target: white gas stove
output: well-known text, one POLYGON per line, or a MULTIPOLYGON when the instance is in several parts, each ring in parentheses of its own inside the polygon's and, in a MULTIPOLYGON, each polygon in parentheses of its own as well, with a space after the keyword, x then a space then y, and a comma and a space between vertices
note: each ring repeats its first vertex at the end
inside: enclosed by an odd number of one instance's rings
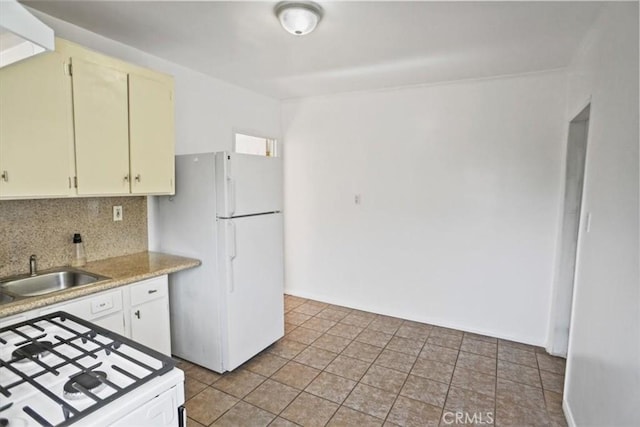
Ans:
POLYGON ((29 426, 133 426, 174 427, 186 425, 186 414, 181 406, 184 402, 184 375, 171 358, 98 326, 63 312, 58 312, 0 329, 0 427, 29 426))

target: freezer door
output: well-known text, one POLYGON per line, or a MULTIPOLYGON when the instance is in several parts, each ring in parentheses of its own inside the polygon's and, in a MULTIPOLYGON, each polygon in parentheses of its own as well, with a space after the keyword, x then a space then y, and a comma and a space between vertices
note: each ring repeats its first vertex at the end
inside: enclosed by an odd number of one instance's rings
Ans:
POLYGON ((283 199, 283 171, 282 158, 224 152, 216 153, 217 216, 223 218, 269 212, 282 211, 283 199))
POLYGON ((282 214, 267 214, 239 218, 218 220, 219 250, 219 271, 226 290, 226 329, 226 347, 223 354, 225 369, 232 370, 251 358, 284 335, 283 292, 283 221, 282 214))

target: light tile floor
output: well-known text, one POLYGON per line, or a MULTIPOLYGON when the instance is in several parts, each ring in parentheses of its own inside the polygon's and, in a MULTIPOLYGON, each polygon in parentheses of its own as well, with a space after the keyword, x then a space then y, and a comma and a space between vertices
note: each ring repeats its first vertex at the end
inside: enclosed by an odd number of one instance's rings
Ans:
POLYGON ((541 348, 494 338, 370 313, 285 295, 285 337, 231 373, 221 375, 179 359, 178 364, 186 373, 185 392, 189 426, 353 426, 457 426, 461 425, 530 426, 567 426, 561 407, 565 365, 563 359, 550 356, 541 348))

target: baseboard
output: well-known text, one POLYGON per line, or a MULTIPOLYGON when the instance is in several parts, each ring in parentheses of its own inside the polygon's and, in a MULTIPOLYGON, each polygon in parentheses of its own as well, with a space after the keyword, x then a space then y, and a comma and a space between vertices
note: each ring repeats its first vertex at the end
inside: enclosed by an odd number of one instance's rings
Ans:
POLYGON ((569 427, 576 427, 576 423, 574 418, 570 407, 568 402, 564 396, 562 403, 563 412, 564 412, 567 423, 569 427))
POLYGON ((326 295, 289 289, 285 289, 286 294, 316 301, 374 313, 428 324, 492 337, 540 347, 544 347, 543 343, 530 340, 525 338, 498 333, 495 331, 476 328, 454 322, 447 322, 440 319, 435 319, 425 316, 418 318, 401 313, 359 304, 337 299, 326 295))

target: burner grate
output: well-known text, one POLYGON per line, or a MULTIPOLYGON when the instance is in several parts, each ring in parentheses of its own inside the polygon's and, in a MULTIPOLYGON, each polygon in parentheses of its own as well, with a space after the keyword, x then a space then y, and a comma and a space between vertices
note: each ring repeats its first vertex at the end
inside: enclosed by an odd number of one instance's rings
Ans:
POLYGON ((29 405, 22 408, 29 417, 42 426, 60 427, 69 425, 158 376, 162 375, 173 369, 175 363, 171 358, 115 333, 64 312, 56 312, 0 329, 0 345, 9 346, 7 340, 1 337, 11 332, 22 339, 13 346, 34 345, 45 349, 54 356, 57 363, 36 357, 30 359, 39 369, 32 373, 25 373, 20 367, 20 361, 24 362, 24 358, 0 359, 0 368, 6 369, 18 378, 10 384, 0 385, 0 393, 8 398, 12 396, 12 390, 24 384, 29 384, 61 408, 65 421, 54 425, 29 405), (48 373, 58 377, 62 368, 72 366, 76 371, 74 375, 84 374, 94 378, 113 392, 104 398, 78 384, 74 384, 74 388, 93 402, 85 409, 79 410, 62 397, 56 395, 37 380, 48 373), (110 364, 110 368, 131 380, 130 384, 122 387, 105 378, 92 372, 104 364, 100 362, 85 367, 80 361, 87 358, 97 360, 102 352, 108 356, 112 354, 137 367, 138 374, 143 371, 145 375, 137 375, 115 364, 110 364), (160 363, 160 368, 155 368, 129 355, 123 349, 131 348, 148 356, 160 363), (46 332, 50 328, 65 331, 69 336, 63 337, 58 334, 51 335, 46 332), (26 326, 33 328, 38 332, 32 338, 20 329, 26 326), (67 356, 62 350, 65 346, 72 349, 78 354, 72 357, 67 356), (81 328, 73 327, 78 324, 81 328))

